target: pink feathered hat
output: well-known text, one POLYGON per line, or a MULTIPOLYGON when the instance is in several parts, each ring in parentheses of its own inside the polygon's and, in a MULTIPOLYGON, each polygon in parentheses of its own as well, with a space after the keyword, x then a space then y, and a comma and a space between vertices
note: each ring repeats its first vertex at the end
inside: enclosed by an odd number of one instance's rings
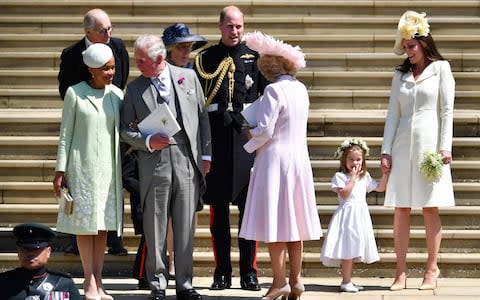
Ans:
POLYGON ((261 55, 265 55, 280 56, 292 62, 297 70, 306 67, 305 54, 301 50, 300 46, 292 46, 280 40, 278 40, 270 36, 257 31, 256 31, 252 33, 247 33, 244 35, 244 39, 246 42, 247 47, 257 52, 261 55))

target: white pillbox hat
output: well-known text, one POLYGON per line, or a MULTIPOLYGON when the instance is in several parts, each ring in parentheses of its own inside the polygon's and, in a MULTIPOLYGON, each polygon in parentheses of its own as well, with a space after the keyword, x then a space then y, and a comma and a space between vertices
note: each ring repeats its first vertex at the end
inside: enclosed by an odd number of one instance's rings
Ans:
POLYGON ((113 54, 112 50, 108 45, 101 43, 95 43, 87 48, 86 50, 82 52, 83 58, 84 63, 89 67, 94 68, 99 68, 103 66, 112 58, 113 54))

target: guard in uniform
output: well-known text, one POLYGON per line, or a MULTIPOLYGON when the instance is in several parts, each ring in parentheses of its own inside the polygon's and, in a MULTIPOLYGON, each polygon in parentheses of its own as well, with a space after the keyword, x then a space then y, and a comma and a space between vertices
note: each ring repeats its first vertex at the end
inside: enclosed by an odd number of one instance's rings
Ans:
POLYGON ((65 274, 51 271, 46 269, 46 265, 50 256, 52 249, 50 244, 55 236, 55 232, 48 227, 41 224, 23 224, 15 227, 13 233, 17 240, 16 242, 18 255, 21 267, 0 274, 0 283, 1 299, 10 300, 81 300, 80 294, 71 277, 65 274))
MULTIPOLYGON (((245 205, 251 168, 253 164, 254 155, 247 153, 242 147, 248 140, 246 133, 247 129, 246 122, 240 114, 246 104, 255 101, 263 91, 268 82, 259 72, 256 64, 258 53, 248 48, 240 41, 243 34, 243 14, 236 6, 227 6, 221 11, 219 27, 222 37, 218 44, 209 47, 199 53, 195 59, 194 67, 204 90, 209 116, 212 138, 212 161, 210 173, 206 176, 207 190, 203 198, 205 203, 210 205, 210 228, 215 258, 215 266, 214 281, 210 288, 218 290, 231 287, 232 268, 231 263, 231 242, 229 213, 229 206, 230 202, 237 204, 240 212, 238 229, 240 229, 245 205)), ((238 238, 240 254, 240 283, 242 289, 251 290, 259 290, 256 266, 256 260, 257 242, 238 238)))

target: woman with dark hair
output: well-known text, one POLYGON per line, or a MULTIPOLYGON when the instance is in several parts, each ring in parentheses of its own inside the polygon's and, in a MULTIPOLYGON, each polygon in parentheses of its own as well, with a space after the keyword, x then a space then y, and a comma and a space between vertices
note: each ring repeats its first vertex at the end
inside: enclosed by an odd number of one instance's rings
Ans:
POLYGON ((55 196, 60 197, 62 187, 67 186, 74 200, 73 211, 68 213, 63 209, 58 210, 57 231, 76 235, 84 276, 83 285, 85 300, 113 300, 113 297, 107 294, 102 282, 102 275, 107 235, 107 231, 115 231, 120 235, 123 223, 123 194, 121 176, 121 161, 119 143, 120 112, 124 93, 112 83, 115 71, 115 58, 110 47, 102 43, 97 43, 90 46, 82 53, 84 61, 92 77, 68 88, 64 99, 55 174, 53 185, 55 196))
POLYGON ((390 289, 399 290, 406 288, 406 280, 408 274, 406 256, 408 248, 410 228, 410 213, 412 208, 421 208, 423 213, 428 254, 421 290, 434 289, 440 272, 437 262, 442 235, 442 228, 439 213, 439 207, 455 206, 450 166, 452 158, 453 114, 455 83, 449 63, 440 55, 430 34, 429 25, 424 13, 420 14, 412 11, 407 11, 402 16, 399 22, 394 52, 399 55, 406 53, 407 57, 402 65, 398 66, 393 76, 387 116, 384 131, 381 162, 382 173, 390 174, 385 197, 385 206, 394 208, 394 240, 397 263, 395 280, 390 289), (438 172, 434 178, 425 172, 423 166, 429 157, 437 156, 438 172))

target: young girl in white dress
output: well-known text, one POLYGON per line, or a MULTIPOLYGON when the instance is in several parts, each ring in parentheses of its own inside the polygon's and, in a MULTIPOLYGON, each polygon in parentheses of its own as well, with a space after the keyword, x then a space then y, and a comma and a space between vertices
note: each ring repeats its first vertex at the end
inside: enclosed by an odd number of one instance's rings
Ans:
POLYGON ((335 153, 335 158, 340 159, 340 167, 332 179, 332 189, 338 194, 339 206, 334 213, 330 222, 327 236, 324 241, 320 259, 326 267, 341 267, 343 280, 340 286, 340 292, 357 292, 363 288, 351 282, 352 271, 354 262, 372 263, 379 260, 371 219, 366 200, 366 194, 371 191, 384 192, 387 181, 387 176, 383 174, 379 184, 367 171, 365 159, 369 151, 367 144, 362 139, 348 139, 343 142, 335 153))

